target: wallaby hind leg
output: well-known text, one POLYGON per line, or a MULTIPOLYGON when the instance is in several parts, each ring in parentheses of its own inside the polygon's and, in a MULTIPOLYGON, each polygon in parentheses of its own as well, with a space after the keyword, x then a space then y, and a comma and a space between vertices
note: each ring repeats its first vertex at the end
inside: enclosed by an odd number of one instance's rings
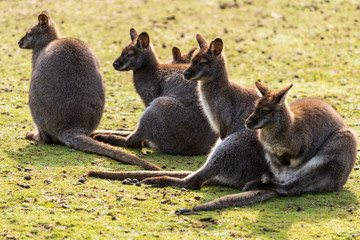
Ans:
POLYGON ((90 153, 94 153, 100 155, 109 157, 124 163, 141 166, 148 170, 161 170, 161 168, 155 165, 137 157, 131 155, 123 152, 115 148, 105 144, 96 141, 90 137, 84 134, 80 134, 76 135, 68 132, 69 133, 62 133, 59 139, 61 142, 68 146, 71 146, 82 151, 90 153))
POLYGON ((114 135, 126 137, 131 134, 134 130, 124 130, 122 129, 120 130, 121 129, 113 131, 111 130, 96 130, 92 132, 91 136, 93 137, 99 134, 102 135, 114 135))
POLYGON ((138 136, 141 134, 139 130, 138 129, 136 130, 126 137, 125 137, 121 135, 110 134, 104 133, 106 134, 101 133, 97 134, 94 135, 93 138, 98 141, 110 144, 114 146, 118 146, 134 148, 141 148, 143 145, 144 139, 138 136))
POLYGON ((217 199, 204 204, 199 205, 194 207, 192 211, 206 211, 225 208, 230 207, 243 206, 259 202, 262 202, 278 196, 276 192, 268 191, 261 190, 259 191, 253 191, 245 192, 237 194, 228 195, 217 199))
POLYGON ((154 187, 163 187, 172 186, 181 188, 194 189, 200 189, 206 182, 207 181, 212 179, 212 177, 216 176, 216 172, 212 172, 211 169, 205 168, 204 167, 184 178, 179 178, 168 176, 163 176, 147 178, 141 182, 148 185, 152 185, 154 187))
POLYGON ((129 178, 134 179, 138 179, 139 181, 152 177, 164 176, 168 176, 176 178, 183 178, 191 174, 193 172, 189 171, 138 171, 120 172, 98 171, 94 171, 92 170, 87 173, 88 176, 101 178, 117 180, 123 180, 129 178))
POLYGON ((237 154, 238 150, 236 146, 239 142, 238 140, 239 135, 235 133, 229 136, 222 141, 218 141, 209 155, 205 164, 200 169, 188 176, 182 179, 179 179, 166 176, 150 178, 143 180, 143 183, 151 185, 155 187, 159 187, 174 186, 182 188, 195 189, 200 189, 204 184, 215 185, 238 187, 238 183, 242 176, 239 176, 239 167, 236 162, 247 161, 247 159, 242 160, 237 154), (236 160, 236 156, 240 158, 236 160))

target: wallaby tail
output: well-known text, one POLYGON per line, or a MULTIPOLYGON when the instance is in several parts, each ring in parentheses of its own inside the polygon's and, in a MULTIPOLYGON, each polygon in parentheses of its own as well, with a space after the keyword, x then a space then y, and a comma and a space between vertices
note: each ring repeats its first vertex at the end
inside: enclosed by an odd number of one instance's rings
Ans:
POLYGON ((60 137, 60 139, 65 145, 70 146, 85 152, 92 153, 104 156, 109 157, 120 162, 135 165, 141 166, 148 170, 161 170, 161 168, 147 161, 126 153, 111 146, 97 141, 88 136, 84 134, 73 134, 64 132, 60 137))
POLYGON ((244 192, 238 194, 234 194, 225 196, 207 203, 193 207, 193 211, 205 211, 219 209, 228 207, 243 206, 259 202, 262 202, 272 198, 274 198, 278 196, 278 194, 272 191, 264 190, 256 190, 252 191, 244 192))
POLYGON ((91 170, 87 173, 88 176, 101 178, 108 179, 119 180, 123 180, 128 178, 133 179, 137 179, 141 181, 147 178, 151 177, 168 176, 178 178, 183 178, 191 174, 193 172, 189 171, 139 171, 119 172, 99 171, 95 171, 91 170))

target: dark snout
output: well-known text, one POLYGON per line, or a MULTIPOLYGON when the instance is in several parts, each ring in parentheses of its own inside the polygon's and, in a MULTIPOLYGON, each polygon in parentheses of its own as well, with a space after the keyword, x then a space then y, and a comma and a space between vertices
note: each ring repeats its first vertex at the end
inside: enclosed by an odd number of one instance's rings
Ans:
POLYGON ((245 121, 245 126, 249 129, 253 130, 257 128, 254 127, 258 124, 258 121, 257 120, 250 117, 245 121))
POLYGON ((18 42, 18 44, 20 48, 24 48, 24 47, 23 44, 24 46, 24 41, 22 37, 18 42))
POLYGON ((185 71, 184 74, 184 78, 188 80, 192 79, 191 78, 191 73, 189 71, 185 71))
POLYGON ((113 64, 113 66, 115 70, 119 70, 120 65, 118 61, 116 60, 113 64))

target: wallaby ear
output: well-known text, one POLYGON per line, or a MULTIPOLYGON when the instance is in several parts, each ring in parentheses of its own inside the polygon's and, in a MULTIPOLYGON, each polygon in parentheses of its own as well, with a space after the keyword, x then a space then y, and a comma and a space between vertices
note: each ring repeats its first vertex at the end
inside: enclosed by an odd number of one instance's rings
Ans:
POLYGON ((196 37, 198 43, 200 48, 203 48, 207 46, 208 45, 206 41, 204 39, 200 34, 197 34, 196 37))
POLYGON ((281 90, 274 95, 274 99, 276 100, 278 104, 282 105, 284 104, 288 94, 291 91, 288 91, 292 88, 293 84, 291 84, 291 85, 281 90))
POLYGON ((142 32, 139 36, 137 40, 137 45, 141 48, 146 48, 148 47, 150 43, 150 39, 149 35, 146 32, 142 32))
POLYGON ((130 36, 132 41, 134 41, 138 38, 138 34, 134 28, 131 28, 130 31, 130 36))
POLYGON ((179 48, 175 47, 172 48, 173 59, 176 61, 181 57, 181 53, 179 48))
POLYGON ((48 11, 46 10, 42 11, 38 16, 38 25, 39 25, 41 29, 43 29, 49 26, 50 20, 49 22, 50 18, 50 15, 48 11))
POLYGON ((187 52, 187 57, 186 57, 189 61, 192 57, 192 56, 197 49, 195 46, 194 48, 190 49, 188 53, 187 52))
POLYGON ((217 56, 220 55, 223 49, 223 43, 221 39, 220 38, 216 38, 215 40, 211 42, 210 47, 210 49, 211 53, 212 53, 217 56))
POLYGON ((269 94, 270 90, 264 85, 260 83, 262 82, 258 81, 256 82, 255 83, 255 84, 257 88, 261 94, 263 96, 267 95, 268 92, 269 94))

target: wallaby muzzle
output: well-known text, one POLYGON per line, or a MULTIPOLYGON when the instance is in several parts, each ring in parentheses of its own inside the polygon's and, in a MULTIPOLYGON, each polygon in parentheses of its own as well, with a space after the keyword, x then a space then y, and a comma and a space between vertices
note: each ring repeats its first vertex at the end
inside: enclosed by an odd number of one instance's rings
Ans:
POLYGON ((254 120, 251 116, 245 121, 245 126, 249 129, 253 130, 257 128, 255 128, 256 126, 257 124, 258 126, 258 122, 255 118, 254 120))

